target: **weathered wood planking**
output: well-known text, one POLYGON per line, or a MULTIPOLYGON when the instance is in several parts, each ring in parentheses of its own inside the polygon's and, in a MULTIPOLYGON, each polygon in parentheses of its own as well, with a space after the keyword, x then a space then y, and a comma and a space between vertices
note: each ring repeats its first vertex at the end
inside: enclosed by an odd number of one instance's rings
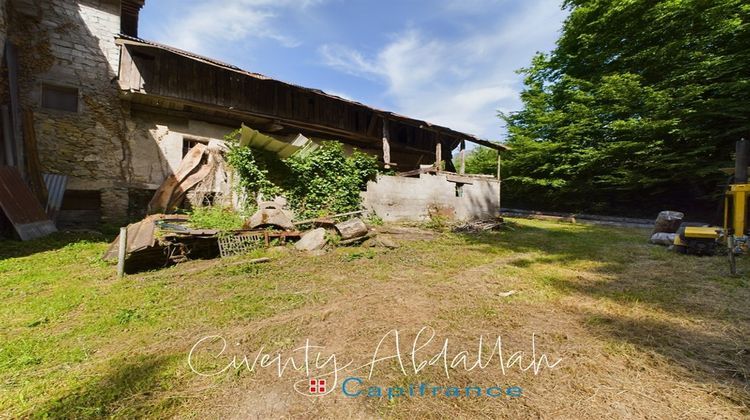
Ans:
MULTIPOLYGON (((211 105, 313 126, 324 127, 353 134, 374 143, 382 141, 377 129, 371 129, 373 118, 377 118, 378 112, 363 105, 336 99, 309 89, 287 84, 279 81, 246 75, 231 69, 219 67, 206 62, 156 48, 142 48, 127 44, 123 49, 131 52, 122 55, 121 82, 123 88, 158 96, 211 105), (128 57, 133 55, 135 50, 154 57, 153 65, 145 66, 128 57)), ((434 151, 437 135, 435 128, 423 128, 402 122, 402 118, 393 118, 392 123, 392 145, 404 144, 426 152, 434 151)), ((443 148, 452 149, 460 142, 459 136, 442 135, 443 148)))

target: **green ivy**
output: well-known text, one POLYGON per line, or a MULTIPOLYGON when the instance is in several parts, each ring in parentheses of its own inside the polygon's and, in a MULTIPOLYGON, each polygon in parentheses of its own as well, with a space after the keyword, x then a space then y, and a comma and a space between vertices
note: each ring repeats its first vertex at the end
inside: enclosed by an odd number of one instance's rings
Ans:
POLYGON ((360 206, 360 192, 366 188, 366 183, 378 174, 378 163, 375 157, 356 150, 348 156, 344 153, 343 146, 337 142, 323 142, 321 146, 305 156, 294 156, 282 161, 273 154, 253 150, 247 147, 240 147, 237 140, 238 132, 234 132, 226 137, 229 148, 227 159, 239 178, 239 186, 253 204, 259 193, 268 199, 280 195, 284 195, 299 218, 311 218, 357 210, 360 206))
POLYGON ((377 158, 355 150, 350 156, 346 156, 340 143, 334 142, 324 142, 318 149, 303 157, 292 157, 285 161, 291 173, 286 189, 290 201, 297 214, 304 218, 318 217, 328 214, 342 213, 357 210, 360 205, 360 193, 366 186, 367 181, 374 178, 378 170, 377 158))
POLYGON ((274 197, 282 194, 282 189, 269 180, 269 168, 268 159, 257 159, 252 149, 248 147, 241 147, 238 140, 239 136, 239 129, 224 137, 230 150, 227 154, 227 161, 233 168, 239 178, 239 187, 247 196, 250 205, 253 207, 259 193, 265 197, 274 197))

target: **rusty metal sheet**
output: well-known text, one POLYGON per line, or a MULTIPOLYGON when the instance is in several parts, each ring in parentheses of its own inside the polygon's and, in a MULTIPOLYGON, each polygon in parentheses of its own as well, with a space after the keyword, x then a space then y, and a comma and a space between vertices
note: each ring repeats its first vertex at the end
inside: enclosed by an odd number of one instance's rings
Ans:
POLYGON ((16 168, 1 165, 0 170, 0 207, 10 221, 20 238, 25 241, 42 237, 57 231, 56 227, 48 217, 37 199, 24 181, 16 168))
MULTIPOLYGON (((126 254, 137 252, 158 246, 158 238, 156 237, 157 223, 161 221, 168 223, 170 222, 175 223, 184 222, 188 220, 188 216, 184 215, 172 215, 157 214, 150 215, 138 222, 127 226, 127 245, 126 254)), ((118 254, 119 238, 118 234, 102 258, 108 260, 115 260, 118 254)))

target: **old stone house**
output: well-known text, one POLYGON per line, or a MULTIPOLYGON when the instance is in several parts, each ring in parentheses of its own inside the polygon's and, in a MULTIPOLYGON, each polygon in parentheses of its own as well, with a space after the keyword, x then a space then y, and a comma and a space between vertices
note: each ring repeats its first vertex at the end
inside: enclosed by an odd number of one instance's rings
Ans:
POLYGON ((32 158, 38 159, 40 172, 67 176, 59 223, 64 224, 120 223, 141 216, 154 190, 178 167, 186 150, 196 144, 220 143, 225 135, 243 124, 283 140, 302 135, 312 139, 333 139, 378 156, 383 164, 406 172, 434 162, 445 161, 446 169, 456 171, 449 156, 468 141, 495 147, 499 146, 464 133, 373 108, 312 89, 288 84, 192 53, 138 38, 138 15, 146 0, 0 0, 0 49, 3 72, 0 81, 2 163, 26 171, 32 158), (36 150, 28 150, 22 138, 32 129, 36 150), (31 129, 21 127, 21 114, 33 117, 31 129))

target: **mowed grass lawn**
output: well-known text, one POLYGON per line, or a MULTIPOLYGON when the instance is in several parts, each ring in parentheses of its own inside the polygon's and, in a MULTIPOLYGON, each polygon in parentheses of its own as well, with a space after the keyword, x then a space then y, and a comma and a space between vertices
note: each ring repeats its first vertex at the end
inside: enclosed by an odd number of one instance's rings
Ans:
MULTIPOLYGON (((682 418, 745 418, 750 415, 750 290, 747 276, 729 277, 725 257, 701 258, 678 255, 647 243, 648 231, 512 219, 509 229, 477 235, 409 229, 391 231, 400 248, 339 248, 319 257, 277 249, 255 253, 272 257, 271 263, 250 265, 241 258, 189 262, 171 268, 116 278, 114 268, 99 259, 109 243, 104 237, 61 234, 29 243, 0 241, 0 417, 236 417, 501 417, 598 418, 621 417, 682 418), (378 370, 378 385, 412 382, 519 385, 524 389, 521 398, 348 398, 338 393, 316 399, 293 393, 292 386, 301 376, 242 371, 203 378, 190 370, 186 357, 196 341, 207 335, 221 335, 249 355, 262 346, 271 351, 295 349, 308 338, 343 357, 368 359, 379 339, 392 328, 400 330, 406 344, 425 325, 459 348, 471 349, 479 336, 502 337, 505 344, 528 350, 533 333, 539 351, 563 360, 558 367, 535 375, 514 370, 502 375, 495 370, 456 372, 447 379, 439 368, 403 376, 395 363, 378 370)), ((750 274, 750 259, 742 259, 738 268, 750 274)))

